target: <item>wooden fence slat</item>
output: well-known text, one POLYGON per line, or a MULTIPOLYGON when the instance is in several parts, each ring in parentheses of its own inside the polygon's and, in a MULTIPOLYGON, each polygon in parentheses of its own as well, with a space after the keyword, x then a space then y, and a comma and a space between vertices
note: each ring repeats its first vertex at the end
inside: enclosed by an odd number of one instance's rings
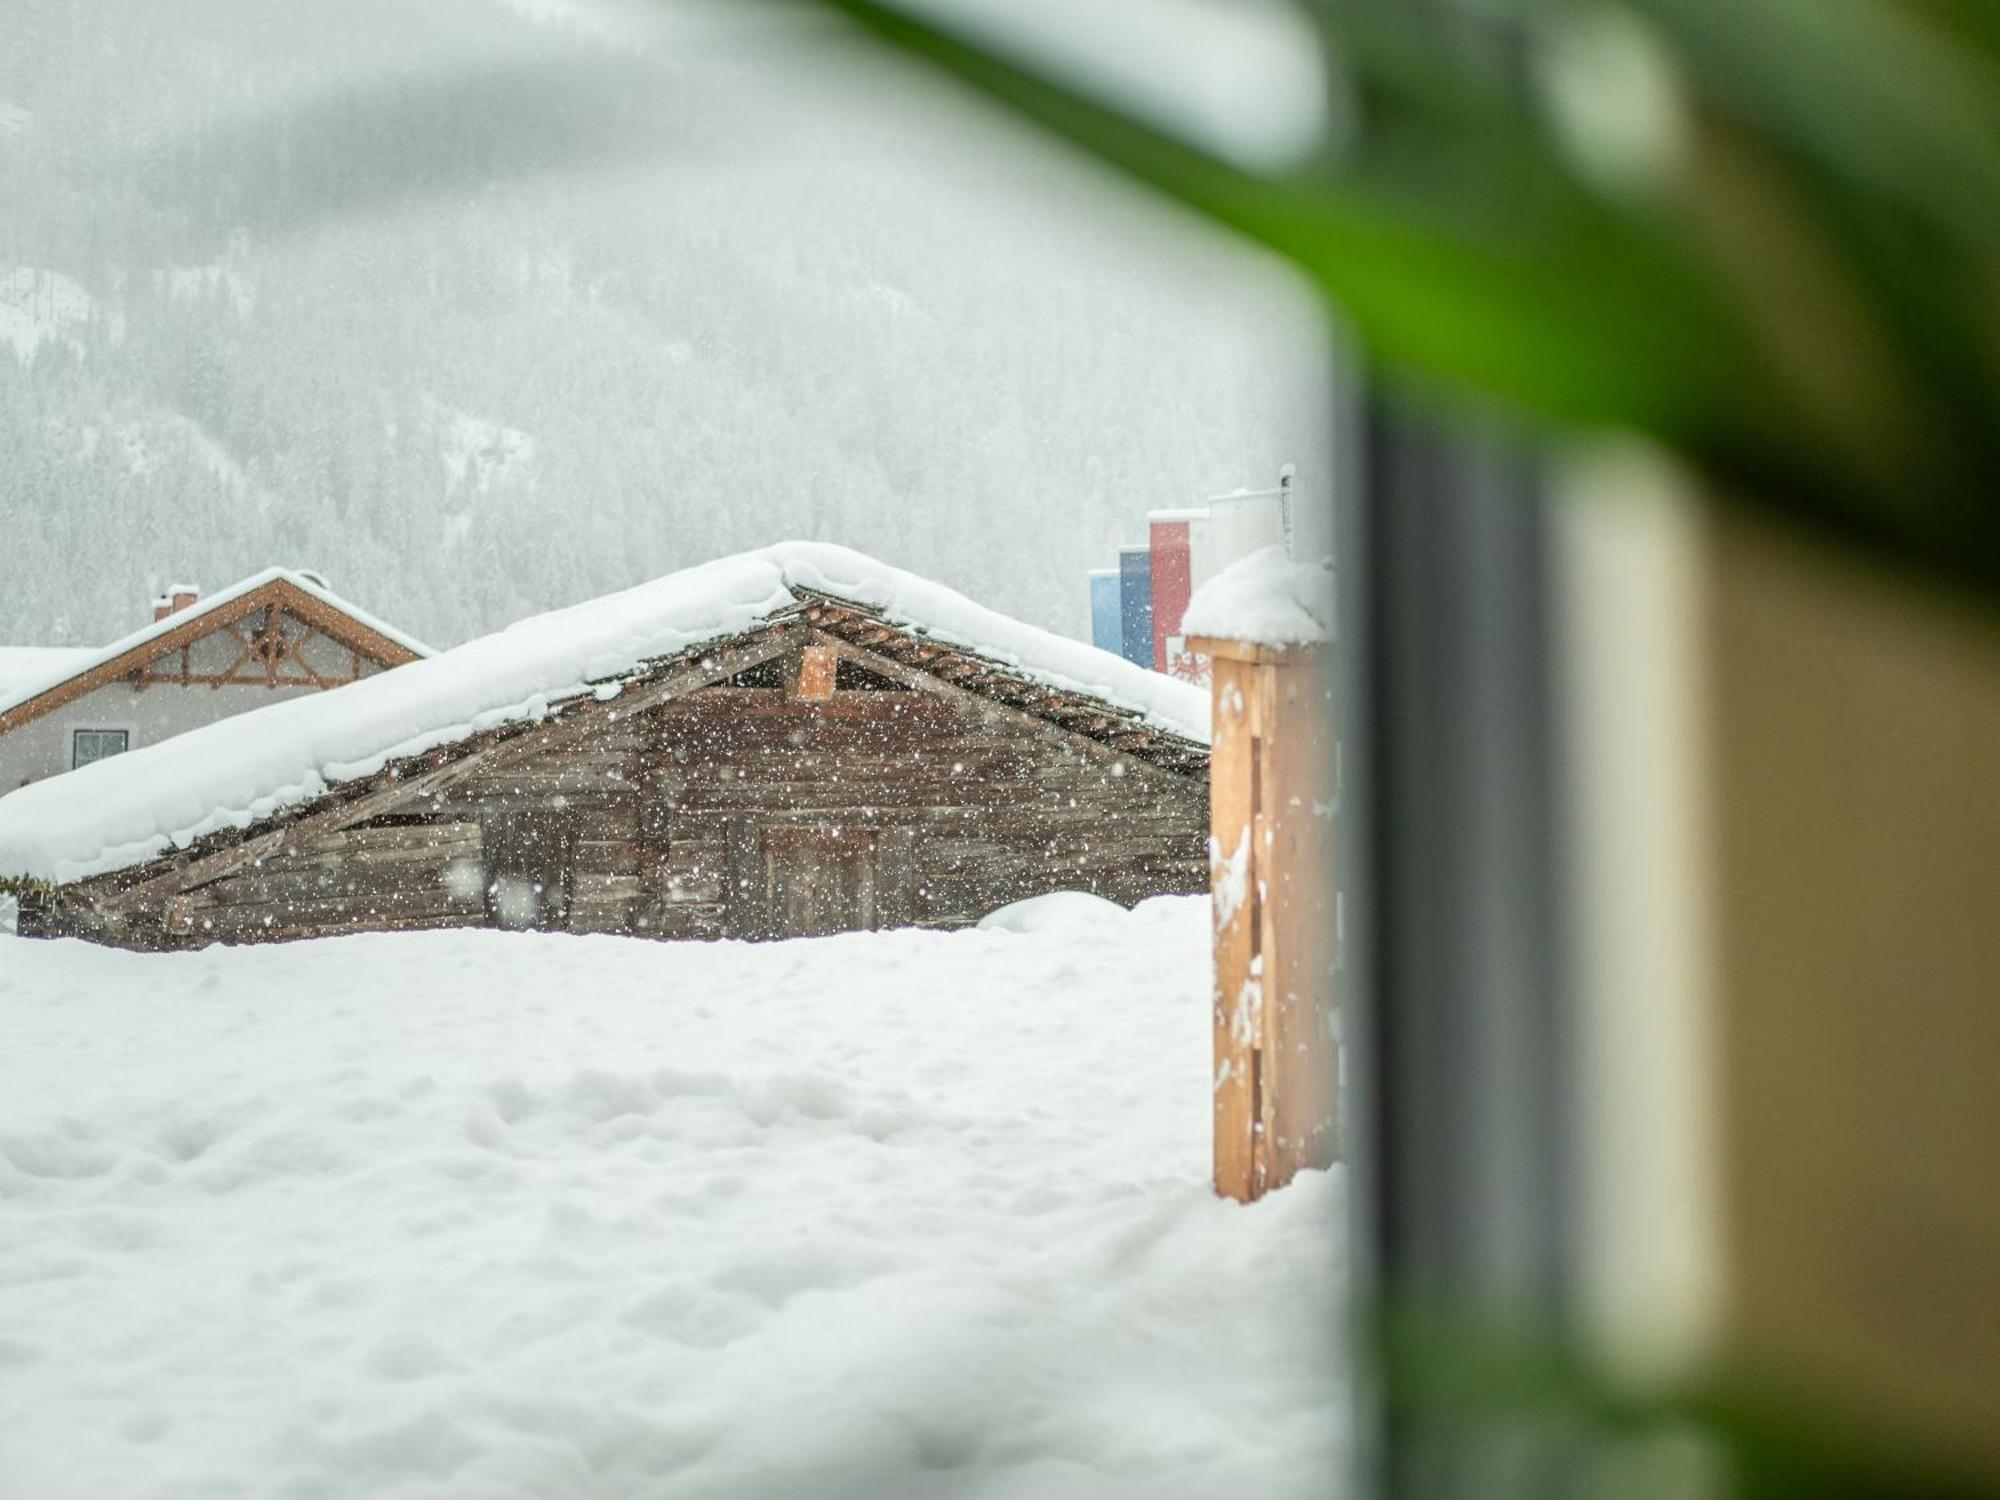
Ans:
POLYGON ((1240 662, 1215 663, 1212 745, 1211 828, 1210 856, 1215 928, 1215 980, 1213 994, 1214 1075, 1214 1170, 1216 1191, 1245 1202, 1255 1195, 1255 1135, 1259 1066, 1257 999, 1253 969, 1257 907, 1252 879, 1253 781, 1258 746, 1254 720, 1254 668, 1240 662))
POLYGON ((1189 646, 1212 657, 1211 866, 1214 919, 1214 1168, 1216 1192, 1246 1202, 1282 1185, 1303 1168, 1330 1165, 1337 1151, 1337 1044, 1333 1022, 1334 892, 1331 877, 1331 703, 1319 654, 1198 639, 1189 646))

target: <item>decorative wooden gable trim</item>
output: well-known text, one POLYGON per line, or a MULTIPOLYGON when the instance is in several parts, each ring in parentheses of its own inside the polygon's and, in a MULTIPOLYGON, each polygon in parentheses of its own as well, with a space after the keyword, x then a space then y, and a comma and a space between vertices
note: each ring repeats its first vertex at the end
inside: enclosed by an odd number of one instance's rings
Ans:
POLYGON ((245 685, 336 687, 360 677, 364 661, 386 669, 418 659, 415 652, 280 577, 222 605, 203 610, 184 623, 58 684, 0 714, 1 734, 63 707, 101 687, 127 679, 141 688, 156 684, 221 686, 225 683, 245 685), (350 658, 348 676, 329 676, 309 666, 296 649, 301 638, 282 629, 287 617, 344 647, 350 658), (226 671, 219 674, 193 674, 188 665, 192 645, 218 633, 228 633, 243 649, 226 671))

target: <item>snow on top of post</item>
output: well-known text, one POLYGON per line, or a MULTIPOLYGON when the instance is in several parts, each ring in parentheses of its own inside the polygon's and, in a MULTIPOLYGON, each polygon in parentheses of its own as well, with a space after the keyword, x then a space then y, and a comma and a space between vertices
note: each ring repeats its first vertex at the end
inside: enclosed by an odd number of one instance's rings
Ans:
POLYGON ((1206 692, 1135 665, 1114 654, 1000 615, 947 588, 830 543, 789 542, 699 565, 626 591, 528 619, 486 637, 330 692, 285 700, 33 784, 0 798, 0 878, 71 881, 143 863, 224 829, 245 827, 318 798, 331 787, 376 773, 388 762, 456 742, 505 723, 532 720, 646 664, 750 629, 801 602, 796 590, 838 597, 946 646, 964 649, 1056 689, 1100 699, 1160 729, 1205 743, 1209 736, 1206 692))
POLYGON ((1186 637, 1206 637, 1275 646, 1316 644, 1332 639, 1335 627, 1333 581, 1330 562, 1305 563, 1292 561, 1279 546, 1269 546, 1245 556, 1201 586, 1191 598, 1180 627, 1186 637))

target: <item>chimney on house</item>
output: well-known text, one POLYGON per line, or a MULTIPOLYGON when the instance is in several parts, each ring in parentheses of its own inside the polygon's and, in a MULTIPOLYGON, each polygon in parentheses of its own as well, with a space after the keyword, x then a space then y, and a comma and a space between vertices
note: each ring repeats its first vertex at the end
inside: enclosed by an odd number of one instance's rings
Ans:
POLYGON ((200 598, 200 589, 193 584, 177 583, 169 585, 165 592, 154 600, 154 621, 158 622, 192 607, 200 598))

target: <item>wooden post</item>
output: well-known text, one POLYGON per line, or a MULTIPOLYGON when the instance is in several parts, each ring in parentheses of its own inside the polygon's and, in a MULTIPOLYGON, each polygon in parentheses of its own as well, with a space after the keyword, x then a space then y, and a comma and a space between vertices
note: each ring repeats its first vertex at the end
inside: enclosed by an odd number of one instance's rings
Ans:
POLYGON ((1214 714, 1211 765, 1211 880, 1214 904, 1214 1172, 1217 1193, 1246 1202, 1286 1183, 1302 1168, 1328 1166, 1337 1156, 1338 1057, 1333 988, 1336 910, 1332 876, 1332 702, 1321 650, 1201 638, 1188 645, 1211 658, 1214 714))

